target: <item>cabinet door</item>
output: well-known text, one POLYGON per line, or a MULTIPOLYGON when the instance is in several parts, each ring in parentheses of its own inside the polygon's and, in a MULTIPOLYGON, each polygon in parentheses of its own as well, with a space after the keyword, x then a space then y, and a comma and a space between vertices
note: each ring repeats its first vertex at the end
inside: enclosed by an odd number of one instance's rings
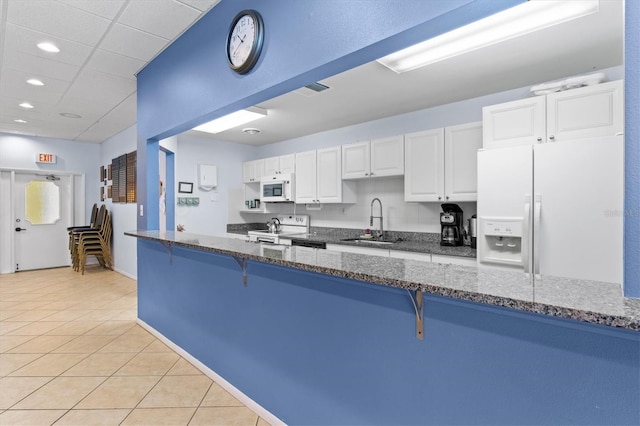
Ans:
POLYGON ((405 135, 405 201, 439 202, 443 200, 444 194, 444 128, 414 133, 405 135))
POLYGON ((404 136, 401 135, 392 137, 372 140, 370 144, 371 167, 370 176, 376 177, 383 176, 400 176, 404 174, 404 136))
POLYGON ((482 122, 476 122, 467 124, 445 128, 445 201, 477 201, 477 151, 482 148, 482 122))
POLYGON ((255 163, 252 161, 247 161, 243 163, 243 182, 246 183, 250 183, 254 182, 255 176, 255 163))
POLYGON ((316 151, 315 150, 295 154, 295 172, 296 186, 295 184, 296 200, 297 203, 312 203, 317 202, 316 182, 317 180, 317 168, 316 151))
POLYGON ((365 178, 370 176, 370 144, 369 141, 346 145, 342 145, 342 179, 356 179, 365 178))
POLYGON ((342 150, 340 146, 330 148, 317 150, 317 198, 322 203, 342 203, 342 181, 341 172, 342 168, 341 155, 342 150))
POLYGON ((489 106, 483 108, 483 148, 490 149, 521 145, 530 145, 543 142, 546 136, 545 95, 489 106))
POLYGON ((259 182, 262 177, 266 176, 265 169, 265 163, 264 159, 253 160, 254 166, 254 180, 259 182))
POLYGON ((286 174, 295 173, 295 154, 288 154, 290 155, 281 156, 279 157, 280 171, 281 173, 286 174))
POLYGON ((623 85, 621 80, 559 92, 547 95, 547 124, 548 142, 556 142, 582 138, 613 136, 623 132, 623 117, 624 113, 623 96, 623 85))
POLYGON ((271 157, 263 160, 264 162, 264 175, 267 176, 271 176, 279 173, 280 171, 280 157, 271 157))

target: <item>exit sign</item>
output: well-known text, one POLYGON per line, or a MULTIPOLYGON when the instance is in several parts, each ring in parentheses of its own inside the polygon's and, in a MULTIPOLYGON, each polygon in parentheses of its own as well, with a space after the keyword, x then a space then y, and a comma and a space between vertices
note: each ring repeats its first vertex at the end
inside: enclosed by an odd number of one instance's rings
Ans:
POLYGON ((56 157, 54 154, 42 153, 38 153, 36 156, 36 163, 56 163, 56 157))

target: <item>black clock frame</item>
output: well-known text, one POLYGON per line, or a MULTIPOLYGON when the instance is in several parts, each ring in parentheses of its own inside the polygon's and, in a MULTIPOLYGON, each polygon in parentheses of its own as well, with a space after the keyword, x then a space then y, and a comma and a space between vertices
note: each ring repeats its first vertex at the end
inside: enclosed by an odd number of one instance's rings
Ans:
POLYGON ((232 21, 228 31, 226 46, 226 53, 228 64, 232 70, 239 74, 245 74, 251 70, 255 65, 260 57, 264 41, 264 24, 261 16, 257 11, 248 9, 239 12, 232 21), (245 62, 238 66, 235 66, 231 61, 229 49, 234 28, 239 20, 246 15, 248 15, 253 18, 255 25, 254 29, 255 37, 251 49, 251 53, 245 62))

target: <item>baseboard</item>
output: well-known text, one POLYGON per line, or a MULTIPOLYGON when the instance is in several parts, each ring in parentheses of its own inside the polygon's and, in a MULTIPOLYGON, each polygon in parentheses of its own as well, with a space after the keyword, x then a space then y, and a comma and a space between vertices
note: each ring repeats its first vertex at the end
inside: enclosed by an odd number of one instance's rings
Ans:
POLYGON ((118 268, 114 268, 114 271, 135 281, 137 281, 137 276, 133 275, 122 270, 118 268))
POLYGON ((265 420, 273 426, 286 426, 285 423, 246 395, 222 377, 202 363, 182 348, 174 343, 152 327, 142 320, 138 318, 137 323, 169 347, 188 361, 203 373, 236 398, 248 408, 265 420))

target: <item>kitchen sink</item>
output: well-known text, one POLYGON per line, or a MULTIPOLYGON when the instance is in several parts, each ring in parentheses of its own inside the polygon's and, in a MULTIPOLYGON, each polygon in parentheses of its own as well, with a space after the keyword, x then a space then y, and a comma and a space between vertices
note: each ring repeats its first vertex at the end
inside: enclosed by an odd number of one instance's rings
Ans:
POLYGON ((350 242, 361 243, 375 245, 391 245, 395 243, 394 241, 377 240, 364 238, 345 238, 347 239, 343 239, 340 241, 350 242))

